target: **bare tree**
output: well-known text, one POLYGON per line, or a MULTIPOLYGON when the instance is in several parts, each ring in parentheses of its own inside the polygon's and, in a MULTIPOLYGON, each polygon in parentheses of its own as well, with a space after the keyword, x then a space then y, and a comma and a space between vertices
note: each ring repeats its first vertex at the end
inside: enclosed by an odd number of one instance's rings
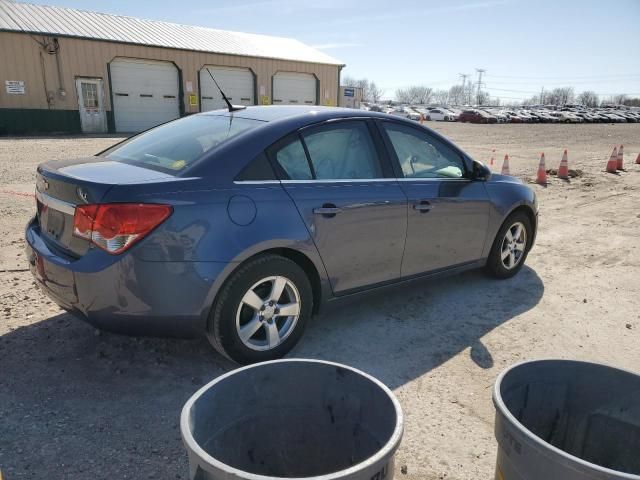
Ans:
POLYGON ((455 85, 450 88, 449 93, 449 102, 454 105, 460 105, 466 103, 465 91, 462 85, 455 85))
POLYGON ((623 104, 627 106, 633 106, 637 107, 640 106, 640 98, 638 97, 634 97, 636 98, 629 98, 624 100, 623 104))
POLYGON ((480 90, 476 95, 478 105, 486 105, 490 103, 490 95, 485 91, 480 90))
POLYGON ((445 105, 449 103, 449 91, 447 90, 437 90, 433 92, 433 98, 436 103, 441 105, 445 105))
POLYGON ((345 76, 340 79, 340 82, 342 86, 351 87, 355 87, 358 82, 358 80, 354 79, 355 78, 349 76, 345 76))
POLYGON ((373 81, 369 83, 369 86, 367 94, 367 100, 372 102, 377 103, 381 100, 383 95, 384 95, 384 90, 380 88, 373 81))
POLYGON ((402 89, 397 89, 395 93, 395 97, 398 102, 403 103, 414 103, 415 99, 414 95, 414 91, 413 93, 410 88, 406 88, 402 89))
POLYGON ((433 93, 433 89, 429 87, 423 86, 413 86, 408 88, 414 98, 415 103, 424 105, 429 103, 432 97, 433 93))
POLYGON ((580 103, 585 106, 590 107, 597 107, 599 103, 599 98, 597 94, 593 91, 584 91, 576 97, 580 103))
POLYGON ((613 103, 617 104, 615 105, 620 105, 625 104, 625 103, 628 98, 626 94, 619 94, 613 96, 613 103))
POLYGON ((564 105, 568 103, 573 103, 575 95, 573 87, 563 87, 559 88, 556 88, 550 92, 545 95, 545 102, 550 104, 557 105, 564 105))
POLYGON ((475 89, 473 84, 468 82, 465 86, 464 93, 464 103, 467 104, 471 104, 473 103, 472 98, 474 97, 475 89))
POLYGON ((356 79, 349 76, 341 77, 341 85, 358 88, 362 89, 364 101, 378 103, 385 92, 381 89, 373 82, 365 78, 361 79, 356 79))

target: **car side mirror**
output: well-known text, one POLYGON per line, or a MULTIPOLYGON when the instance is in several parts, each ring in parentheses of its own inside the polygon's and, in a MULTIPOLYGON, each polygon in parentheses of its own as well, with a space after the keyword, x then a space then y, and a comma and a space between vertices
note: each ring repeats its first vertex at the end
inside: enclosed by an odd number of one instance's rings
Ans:
POLYGON ((476 180, 486 181, 490 179, 492 172, 489 167, 479 162, 473 161, 473 178, 476 180))

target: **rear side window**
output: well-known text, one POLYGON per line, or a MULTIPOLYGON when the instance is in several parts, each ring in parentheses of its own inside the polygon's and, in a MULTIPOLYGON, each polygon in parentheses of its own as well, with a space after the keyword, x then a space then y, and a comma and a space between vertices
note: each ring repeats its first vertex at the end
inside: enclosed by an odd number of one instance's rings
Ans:
POLYGON ((283 147, 276 151, 275 156, 275 161, 285 174, 286 179, 295 180, 309 180, 313 178, 307 158, 301 141, 297 137, 283 147))
POLYGON ((252 181, 275 180, 276 177, 270 164, 265 154, 261 153, 244 168, 236 178, 237 181, 252 181))
POLYGON ((125 142, 115 146, 102 154, 108 158, 113 160, 168 172, 179 172, 192 164, 205 153, 214 149, 228 140, 244 132, 264 124, 262 121, 221 115, 195 115, 162 125, 136 136, 125 142))
POLYGON ((377 152, 366 124, 358 121, 350 121, 326 125, 303 134, 303 138, 308 150, 310 160, 314 170, 316 179, 321 180, 344 179, 363 179, 382 178, 383 174, 377 152))

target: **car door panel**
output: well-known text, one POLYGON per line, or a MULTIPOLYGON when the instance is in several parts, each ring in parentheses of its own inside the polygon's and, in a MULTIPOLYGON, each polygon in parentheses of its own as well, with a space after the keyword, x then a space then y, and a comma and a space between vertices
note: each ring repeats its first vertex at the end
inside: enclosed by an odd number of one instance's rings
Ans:
POLYGON ((283 185, 295 203, 314 241, 327 270, 333 291, 337 294, 375 284, 399 278, 407 224, 407 199, 397 182, 309 183, 288 183, 284 180, 283 185), (323 213, 320 208, 339 209, 338 213, 323 213))
POLYGON ((380 122, 381 132, 386 146, 392 154, 396 172, 400 179, 400 184, 408 199, 408 217, 406 245, 402 263, 401 276, 405 278, 478 260, 482 257, 489 222, 490 202, 484 183, 467 178, 466 160, 457 150, 425 129, 391 122, 380 122))
POLYGON ((401 185, 409 200, 407 236, 404 259, 402 265, 402 277, 409 277, 430 271, 437 270, 476 260, 482 257, 489 217, 488 198, 484 183, 463 179, 453 180, 402 181, 401 185), (418 207, 428 202, 430 208, 425 211, 418 207))
POLYGON ((294 202, 319 252, 328 274, 333 292, 339 294, 399 278, 407 226, 407 198, 392 172, 379 138, 374 137, 378 131, 364 120, 350 120, 331 122, 305 129, 297 135, 268 152, 283 186, 294 202))

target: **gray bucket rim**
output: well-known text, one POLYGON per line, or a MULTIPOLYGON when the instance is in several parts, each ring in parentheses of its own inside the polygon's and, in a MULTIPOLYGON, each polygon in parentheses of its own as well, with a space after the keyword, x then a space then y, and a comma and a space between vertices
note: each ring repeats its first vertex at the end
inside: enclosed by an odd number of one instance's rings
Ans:
POLYGON ((388 455, 392 455, 399 445, 403 432, 403 414, 401 406, 398 400, 391 390, 378 379, 360 370, 350 366, 331 361, 299 358, 281 359, 267 361, 245 366, 226 373, 216 378, 202 387, 193 394, 185 404, 181 412, 180 427, 183 440, 192 451, 217 468, 229 474, 240 475, 249 480, 272 480, 280 478, 288 480, 332 480, 356 473, 360 470, 378 462, 388 455), (347 468, 330 474, 308 477, 277 477, 255 474, 235 468, 220 461, 208 454, 194 439, 189 426, 189 413, 194 403, 210 388, 236 374, 251 369, 278 363, 310 363, 343 368, 351 371, 369 380, 383 390, 391 400, 396 414, 396 425, 392 434, 386 444, 372 456, 359 463, 347 468))
POLYGON ((570 454, 544 441, 519 422, 506 406, 500 393, 500 387, 505 376, 515 369, 525 365, 550 362, 561 362, 596 366, 608 368, 631 374, 639 378, 639 374, 630 370, 621 368, 604 363, 598 363, 589 361, 557 358, 547 358, 545 359, 526 360, 517 363, 503 370, 498 376, 495 382, 493 390, 493 402, 496 409, 499 413, 505 416, 518 431, 533 442, 536 446, 542 450, 548 450, 562 457, 566 460, 573 462, 581 466, 604 474, 615 475, 619 478, 631 480, 640 480, 640 475, 632 474, 611 469, 592 463, 570 454))

